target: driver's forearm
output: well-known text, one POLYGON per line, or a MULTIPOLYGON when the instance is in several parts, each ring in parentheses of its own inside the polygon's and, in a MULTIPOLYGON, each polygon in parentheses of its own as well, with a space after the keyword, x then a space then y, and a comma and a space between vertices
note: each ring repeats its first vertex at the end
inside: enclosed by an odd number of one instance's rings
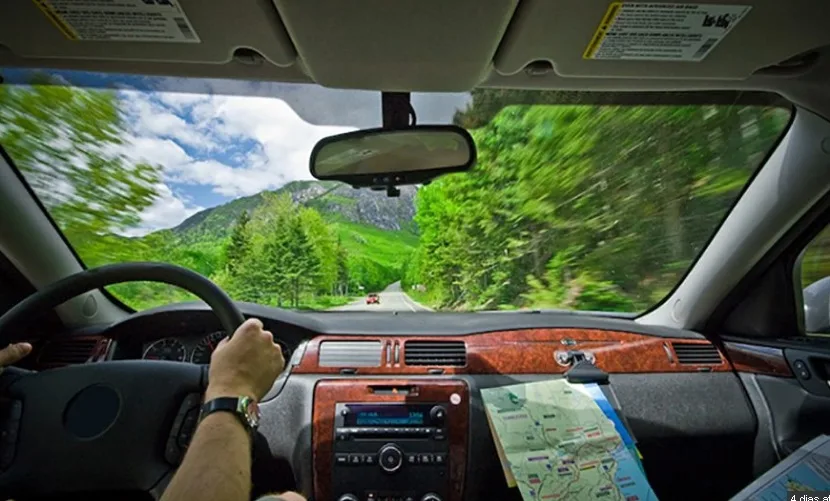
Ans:
POLYGON ((181 465, 162 497, 162 501, 247 501, 250 495, 251 483, 251 440, 247 432, 236 416, 226 412, 216 412, 207 416, 199 425, 181 465))

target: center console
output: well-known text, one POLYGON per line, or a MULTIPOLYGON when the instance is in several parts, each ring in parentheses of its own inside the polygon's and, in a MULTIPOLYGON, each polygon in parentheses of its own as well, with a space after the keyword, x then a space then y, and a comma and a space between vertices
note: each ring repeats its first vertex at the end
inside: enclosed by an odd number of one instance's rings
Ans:
POLYGON ((453 380, 324 380, 317 383, 314 395, 313 451, 315 496, 317 500, 348 501, 458 501, 462 499, 467 450, 469 411, 469 391, 465 382, 453 380))

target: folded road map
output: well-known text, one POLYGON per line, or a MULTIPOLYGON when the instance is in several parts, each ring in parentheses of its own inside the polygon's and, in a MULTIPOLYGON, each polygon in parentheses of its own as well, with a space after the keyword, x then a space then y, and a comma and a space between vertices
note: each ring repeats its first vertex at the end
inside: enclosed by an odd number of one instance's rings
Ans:
POLYGON ((485 389, 481 392, 490 423, 502 460, 509 485, 518 487, 525 501, 535 501, 564 499, 581 500, 623 499, 627 501, 657 500, 645 476, 636 446, 626 428, 597 384, 572 384, 563 379, 554 380, 485 389))
POLYGON ((732 501, 789 501, 792 493, 796 492, 801 493, 830 491, 830 436, 821 435, 801 447, 768 471, 732 498, 732 501))

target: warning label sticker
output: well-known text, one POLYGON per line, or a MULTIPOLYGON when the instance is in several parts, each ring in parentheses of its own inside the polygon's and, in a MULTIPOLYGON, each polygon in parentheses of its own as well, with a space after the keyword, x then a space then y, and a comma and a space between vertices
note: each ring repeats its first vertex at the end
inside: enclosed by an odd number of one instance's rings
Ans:
POLYGON ((69 40, 96 41, 171 42, 199 43, 200 39, 176 0, 32 0, 36 5, 69 40))
POLYGON ((747 5, 683 4, 657 3, 632 3, 614 2, 609 7, 584 54, 583 59, 613 60, 702 61, 752 8, 747 5))

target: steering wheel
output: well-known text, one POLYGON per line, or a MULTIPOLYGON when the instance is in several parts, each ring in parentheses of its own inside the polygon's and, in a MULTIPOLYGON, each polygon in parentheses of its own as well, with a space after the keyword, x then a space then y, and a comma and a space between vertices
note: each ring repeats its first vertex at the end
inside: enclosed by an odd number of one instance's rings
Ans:
MULTIPOLYGON (((8 369, 0 376, 3 401, 0 407, 0 498, 37 496, 66 492, 93 491, 142 491, 153 493, 179 462, 197 420, 201 396, 207 384, 207 370, 202 366, 179 362, 132 360, 76 365, 37 373, 8 369)), ((163 263, 126 263, 109 265, 84 271, 63 279, 33 294, 0 317, 0 338, 4 343, 10 339, 8 328, 13 322, 54 307, 86 291, 128 281, 152 281, 178 286, 196 295, 211 307, 229 336, 245 319, 228 295, 208 279, 185 268, 163 263)))

